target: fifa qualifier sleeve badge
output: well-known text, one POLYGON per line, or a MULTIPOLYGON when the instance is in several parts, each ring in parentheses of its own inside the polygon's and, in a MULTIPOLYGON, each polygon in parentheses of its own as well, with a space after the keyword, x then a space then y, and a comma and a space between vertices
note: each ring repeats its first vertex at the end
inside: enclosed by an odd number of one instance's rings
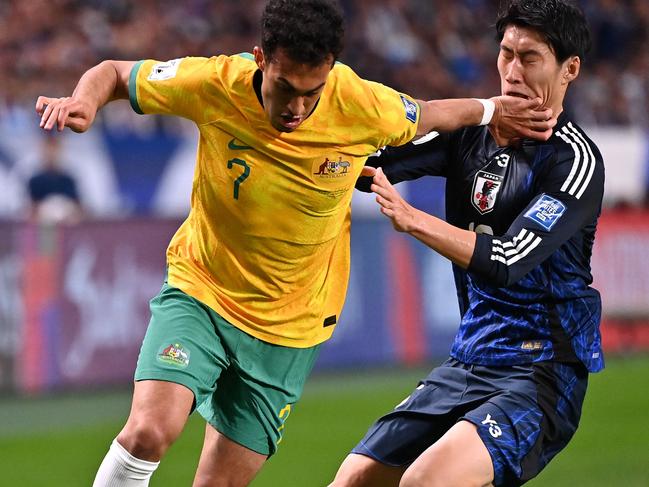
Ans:
POLYGON ((403 95, 400 95, 402 101, 404 105, 405 111, 406 119, 413 123, 417 123, 418 109, 418 105, 414 102, 410 100, 403 95))
POLYGON ((530 219, 538 224, 549 232, 556 223, 566 211, 566 206, 560 201, 544 193, 524 215, 526 218, 530 219))

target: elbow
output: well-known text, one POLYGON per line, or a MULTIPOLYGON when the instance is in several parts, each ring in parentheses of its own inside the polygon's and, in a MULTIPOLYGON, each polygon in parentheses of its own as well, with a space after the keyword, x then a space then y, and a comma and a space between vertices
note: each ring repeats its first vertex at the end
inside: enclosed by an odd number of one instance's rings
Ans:
POLYGON ((482 277, 486 282, 495 287, 508 287, 514 284, 520 280, 522 276, 503 265, 496 265, 488 272, 486 272, 482 277))
POLYGON ((135 63, 127 61, 108 60, 104 60, 97 66, 107 78, 112 78, 114 81, 114 89, 109 99, 128 99, 129 95, 129 80, 132 68, 135 63))

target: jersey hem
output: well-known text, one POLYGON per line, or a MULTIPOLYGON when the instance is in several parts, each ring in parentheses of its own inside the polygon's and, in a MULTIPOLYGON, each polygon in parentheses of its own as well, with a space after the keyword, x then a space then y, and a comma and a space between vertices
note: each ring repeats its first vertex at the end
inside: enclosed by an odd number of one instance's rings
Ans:
POLYGON ((224 309, 213 296, 202 296, 192 287, 183 285, 183 283, 176 282, 170 269, 168 277, 168 284, 179 289, 210 308, 220 315, 233 326, 247 334, 264 342, 289 348, 295 348, 304 349, 313 347, 321 344, 330 339, 336 326, 335 325, 327 327, 329 333, 324 336, 308 339, 293 339, 263 332, 258 329, 247 326, 241 323, 233 316, 224 309))

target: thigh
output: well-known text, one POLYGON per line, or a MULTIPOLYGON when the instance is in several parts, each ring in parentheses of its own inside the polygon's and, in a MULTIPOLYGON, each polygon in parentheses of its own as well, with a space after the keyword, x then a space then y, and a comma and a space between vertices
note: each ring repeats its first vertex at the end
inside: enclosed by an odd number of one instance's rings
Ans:
POLYGON ((228 438, 249 449, 265 456, 270 456, 275 452, 285 433, 285 426, 294 405, 301 396, 304 384, 317 357, 319 346, 302 349, 285 347, 267 343, 249 335, 233 326, 222 318, 218 317, 217 329, 220 337, 229 354, 231 363, 227 370, 223 371, 211 400, 204 402, 198 409, 199 413, 217 430, 228 438))
POLYGON ((182 291, 165 284, 159 294, 150 301, 151 319, 140 351, 135 374, 135 381, 149 380, 170 382, 182 385, 192 391, 196 406, 208 400, 214 391, 216 382, 222 371, 229 363, 228 357, 214 326, 211 310, 201 303, 182 291))
POLYGON ((453 426, 437 441, 419 456, 408 468, 403 476, 401 487, 428 485, 450 487, 480 487, 492 485, 494 474, 491 458, 489 452, 482 441, 476 430, 476 426, 466 421, 460 421, 453 426))
POLYGON ((397 487, 405 470, 405 467, 394 467, 383 464, 374 459, 367 456, 352 453, 348 455, 341 465, 336 475, 334 480, 329 487, 397 487))

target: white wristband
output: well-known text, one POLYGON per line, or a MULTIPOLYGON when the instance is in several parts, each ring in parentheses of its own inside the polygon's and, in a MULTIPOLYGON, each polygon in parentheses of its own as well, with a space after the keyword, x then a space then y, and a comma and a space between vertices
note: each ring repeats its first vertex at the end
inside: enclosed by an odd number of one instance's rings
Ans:
POLYGON ((479 99, 475 98, 476 101, 480 102, 483 106, 483 114, 482 119, 479 124, 481 126, 487 125, 491 122, 493 115, 495 111, 495 102, 489 99, 479 99))

